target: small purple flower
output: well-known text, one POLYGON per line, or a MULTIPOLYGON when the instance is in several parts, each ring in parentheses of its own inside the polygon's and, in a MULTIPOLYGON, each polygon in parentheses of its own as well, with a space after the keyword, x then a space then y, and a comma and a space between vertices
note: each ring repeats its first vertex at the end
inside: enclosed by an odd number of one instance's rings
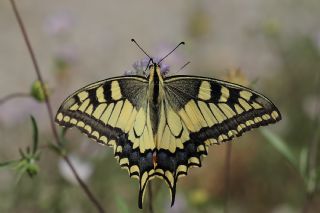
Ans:
POLYGON ((134 69, 138 71, 143 70, 145 70, 150 63, 150 59, 146 58, 142 59, 138 61, 137 61, 132 65, 134 69))
MULTIPOLYGON (((145 58, 135 62, 132 66, 135 69, 131 70, 128 70, 124 72, 124 75, 135 75, 148 76, 149 74, 149 70, 146 66, 151 65, 150 59, 149 58, 145 58)), ((165 76, 169 73, 170 67, 170 66, 161 62, 159 65, 160 65, 160 70, 161 74, 165 76)), ((160 58, 154 58, 153 61, 157 63, 160 61, 160 58)))
POLYGON ((46 32, 50 35, 54 36, 58 36, 63 34, 69 31, 69 30, 73 25, 73 20, 70 15, 70 14, 64 11, 61 11, 49 17, 45 20, 45 25, 44 27, 46 32))
POLYGON ((165 76, 169 73, 170 69, 170 66, 166 64, 162 64, 161 62, 160 68, 161 74, 165 76))

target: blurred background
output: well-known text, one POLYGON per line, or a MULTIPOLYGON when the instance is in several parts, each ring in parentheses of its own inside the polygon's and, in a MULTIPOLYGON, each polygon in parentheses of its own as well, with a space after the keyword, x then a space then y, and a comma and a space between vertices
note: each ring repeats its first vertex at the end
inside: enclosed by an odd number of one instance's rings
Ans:
MULTIPOLYGON (((123 75, 125 71, 131 70, 134 62, 145 57, 143 53, 129 40, 134 37, 151 56, 163 56, 182 40, 187 43, 164 61, 174 74, 185 62, 192 62, 177 74, 190 74, 225 79, 247 85, 269 97, 281 111, 284 120, 269 127, 263 127, 264 131, 254 130, 233 141, 232 148, 228 206, 229 212, 320 212, 319 180, 320 102, 320 2, 316 0, 287 0, 283 1, 243 0, 185 1, 181 0, 95 1, 73 0, 64 1, 16 0, 27 29, 48 89, 54 112, 68 95, 89 83, 114 76, 123 75)), ((40 160, 36 162, 40 171, 32 178, 22 174, 17 166, 0 166, 0 212, 95 212, 94 208, 81 189, 65 163, 48 145, 53 139, 45 104, 29 94, 34 90, 36 77, 32 64, 9 2, 0 0, 0 162, 20 159, 19 149, 24 149, 32 143, 32 126, 29 116, 33 115, 38 123, 40 160), (18 94, 14 99, 12 94, 18 94)), ((137 205, 138 193, 138 181, 130 178, 114 159, 112 150, 95 143, 73 128, 66 136, 66 149, 78 172, 108 212, 140 212, 137 205)), ((179 179, 175 206, 170 208, 170 195, 164 181, 153 180, 155 212, 223 212, 225 207, 225 178, 226 144, 210 147, 209 154, 204 160, 202 168, 191 168, 189 176, 179 179)))

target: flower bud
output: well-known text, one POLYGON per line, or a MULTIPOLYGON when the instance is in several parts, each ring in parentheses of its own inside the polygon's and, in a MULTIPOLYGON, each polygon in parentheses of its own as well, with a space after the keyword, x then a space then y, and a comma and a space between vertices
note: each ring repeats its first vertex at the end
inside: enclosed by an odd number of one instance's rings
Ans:
POLYGON ((48 92, 47 86, 45 83, 42 87, 41 84, 42 83, 38 80, 34 81, 34 82, 31 87, 31 96, 36 99, 36 100, 40 102, 44 102, 45 100, 45 95, 49 93, 48 92))

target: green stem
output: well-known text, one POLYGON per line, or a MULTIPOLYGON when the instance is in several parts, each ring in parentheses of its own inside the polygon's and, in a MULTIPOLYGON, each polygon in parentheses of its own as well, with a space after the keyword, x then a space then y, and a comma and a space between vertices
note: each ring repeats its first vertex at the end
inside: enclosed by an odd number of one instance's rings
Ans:
MULTIPOLYGON (((57 130, 54 123, 53 117, 53 112, 50 101, 48 97, 46 89, 42 87, 44 87, 44 83, 38 64, 32 47, 25 28, 14 0, 10 0, 11 5, 20 28, 23 38, 25 42, 33 64, 37 77, 41 84, 42 90, 44 91, 45 101, 47 109, 49 116, 51 127, 56 142, 59 146, 61 144, 60 139, 58 135, 57 130)), ((102 213, 105 212, 101 205, 95 197, 88 187, 83 181, 78 174, 73 165, 66 154, 62 156, 70 168, 79 184, 89 199, 93 204, 96 208, 98 212, 102 213)))
MULTIPOLYGON (((310 209, 311 204, 312 204, 317 185, 317 179, 316 174, 318 155, 318 150, 320 138, 320 118, 316 117, 313 123, 314 123, 315 131, 314 135, 312 139, 309 144, 308 158, 307 177, 307 183, 306 187, 307 189, 307 193, 303 209, 302 210, 303 213, 308 213, 310 209)), ((315 78, 314 82, 315 88, 315 94, 317 94, 318 86, 320 78, 320 74, 318 72, 315 78)), ((318 107, 318 106, 317 102, 314 106, 314 110, 316 111, 318 107)))

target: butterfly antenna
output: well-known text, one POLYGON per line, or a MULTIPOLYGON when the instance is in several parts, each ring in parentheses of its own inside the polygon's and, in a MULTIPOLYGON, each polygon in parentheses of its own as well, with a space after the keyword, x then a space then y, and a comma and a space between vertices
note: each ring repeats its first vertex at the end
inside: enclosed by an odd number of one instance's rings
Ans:
POLYGON ((178 71, 182 70, 183 69, 192 62, 189 61, 183 65, 178 71))
POLYGON ((147 51, 143 51, 145 50, 134 40, 136 39, 131 39, 132 42, 136 44, 141 51, 150 59, 149 64, 151 60, 152 62, 152 57, 149 56, 146 52, 147 51))
POLYGON ((150 63, 154 64, 152 63, 154 63, 152 58, 150 58, 146 67, 144 71, 144 74, 146 72, 149 67, 150 63))
POLYGON ((180 69, 172 73, 170 73, 170 77, 171 76, 178 73, 179 72, 192 62, 189 61, 183 65, 180 69))
POLYGON ((185 42, 180 42, 175 48, 166 55, 159 61, 158 62, 159 65, 161 61, 162 61, 172 53, 181 45, 185 45, 185 42))

